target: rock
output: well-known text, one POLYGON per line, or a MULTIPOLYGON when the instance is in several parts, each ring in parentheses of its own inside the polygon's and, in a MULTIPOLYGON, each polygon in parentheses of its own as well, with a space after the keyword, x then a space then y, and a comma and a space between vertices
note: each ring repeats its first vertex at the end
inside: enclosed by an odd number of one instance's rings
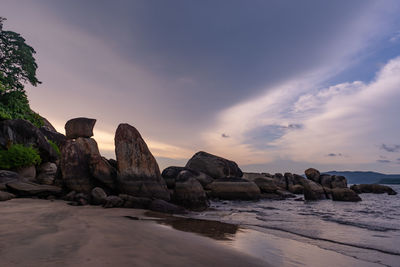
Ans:
POLYGON ((317 183, 320 183, 320 172, 317 170, 313 168, 308 168, 310 169, 305 170, 305 174, 308 179, 313 181, 317 183))
POLYGON ((333 177, 332 175, 331 186, 332 189, 337 188, 347 188, 347 179, 343 176, 338 176, 334 175, 333 177))
POLYGON ((96 205, 103 205, 106 201, 107 195, 103 189, 99 187, 96 187, 92 189, 91 194, 91 204, 96 205))
POLYGON ((125 194, 120 194, 119 196, 124 202, 123 207, 126 208, 143 209, 147 209, 149 208, 151 203, 153 200, 149 198, 139 197, 135 197, 125 194))
POLYGON ((285 177, 280 173, 275 173, 277 174, 274 174, 273 178, 275 181, 277 186, 282 189, 286 190, 287 185, 285 177))
POLYGON ((7 192, 1 191, 0 192, 0 201, 6 201, 12 199, 16 197, 15 195, 7 192))
POLYGON ((164 180, 161 176, 159 168, 157 163, 140 134, 134 127, 127 124, 120 124, 116 130, 115 141, 115 149, 118 167, 118 183, 120 191, 127 194, 140 197, 150 197, 168 200, 170 199, 170 195, 168 189, 164 180))
POLYGON ((294 185, 302 185, 304 180, 306 179, 302 176, 297 174, 293 174, 293 181, 294 185))
POLYGON ((286 198, 276 193, 262 193, 260 197, 262 199, 277 200, 283 200, 286 198))
POLYGON ((202 151, 198 152, 187 162, 186 167, 187 168, 201 172, 206 174, 210 176, 215 179, 229 177, 242 177, 243 173, 235 162, 234 162, 202 151))
POLYGON ((224 178, 218 179, 209 185, 211 192, 211 196, 215 198, 224 199, 229 199, 256 200, 260 198, 261 193, 259 187, 253 182, 240 178, 232 177, 224 178))
POLYGON ((96 158, 101 157, 95 140, 90 138, 78 138, 75 140, 67 140, 67 141, 61 152, 60 169, 61 167, 62 178, 67 188, 78 192, 82 192, 90 194, 91 190, 95 187, 94 184, 94 179, 92 176, 90 169, 91 158, 96 158))
POLYGON ((96 122, 96 120, 94 119, 79 117, 81 118, 75 118, 70 120, 65 124, 66 138, 69 139, 75 139, 79 137, 88 138, 92 137, 93 135, 93 129, 96 122))
POLYGON ((188 169, 184 167, 170 166, 163 170, 162 174, 161 175, 165 181, 167 186, 169 189, 173 189, 175 186, 175 181, 177 178, 180 172, 184 170, 186 170, 188 169))
POLYGON ((304 192, 304 199, 307 200, 317 200, 326 199, 325 191, 321 185, 314 182, 315 181, 305 179, 303 182, 304 192))
POLYGON ((64 145, 67 139, 66 140, 66 136, 54 130, 54 131, 45 126, 43 126, 39 128, 40 131, 47 139, 52 141, 61 149, 64 145))
POLYGON ((288 191, 284 190, 277 190, 276 193, 277 194, 281 196, 286 199, 287 198, 294 198, 297 196, 288 191))
POLYGON ((106 159, 102 157, 101 158, 99 153, 98 155, 92 155, 89 161, 89 166, 90 172, 93 178, 102 185, 112 190, 115 190, 116 188, 117 172, 115 168, 111 166, 111 165, 106 159))
POLYGON ((254 183, 259 187, 262 193, 274 193, 279 189, 281 188, 276 184, 276 180, 272 178, 264 177, 254 178, 254 183))
POLYGON ((185 167, 180 167, 172 166, 163 170, 162 174, 161 174, 165 181, 169 189, 174 189, 175 185, 175 182, 178 176, 181 171, 190 171, 192 175, 192 177, 199 181, 200 183, 204 188, 209 184, 214 181, 214 179, 206 174, 198 171, 189 169, 185 167))
POLYGON ((7 190, 13 193, 14 193, 19 196, 35 196, 46 197, 49 195, 59 195, 61 192, 61 188, 55 186, 47 185, 41 185, 30 182, 11 182, 6 184, 7 190))
POLYGON ((6 183, 19 181, 23 181, 23 180, 19 175, 18 173, 10 171, 4 170, 0 170, 0 190, 6 190, 6 183))
POLYGON ((332 176, 328 174, 321 174, 319 180, 321 185, 324 187, 328 188, 332 188, 332 176))
POLYGON ((286 190, 289 190, 289 187, 293 186, 295 183, 294 179, 294 175, 291 173, 285 173, 284 176, 286 183, 286 190))
POLYGON ((38 149, 41 158, 43 162, 54 162, 58 159, 58 155, 56 151, 52 148, 45 137, 41 131, 28 121, 20 119, 14 120, 8 120, 0 121, 0 147, 6 148, 10 142, 13 144, 22 144, 26 146, 32 146, 38 149))
POLYGON ((88 205, 90 201, 90 196, 88 194, 82 193, 76 193, 74 197, 74 201, 76 202, 78 206, 81 206, 88 205))
POLYGON ((245 179, 250 180, 248 181, 253 181, 257 178, 265 178, 272 177, 272 175, 268 173, 255 173, 243 172, 243 176, 241 176, 245 179))
POLYGON ((57 131, 53 125, 45 118, 41 116, 38 114, 42 119, 43 121, 43 126, 41 127, 44 127, 48 129, 53 132, 57 132, 57 131))
POLYGON ((332 196, 332 200, 337 201, 343 201, 354 202, 361 201, 361 199, 356 192, 348 188, 333 188, 331 191, 332 196))
POLYGON ((124 203, 124 202, 120 197, 116 196, 108 196, 105 200, 105 204, 102 206, 105 208, 115 208, 122 207, 124 203))
POLYGON ((150 210, 158 212, 173 214, 186 214, 187 212, 184 208, 165 201, 160 199, 156 199, 152 201, 149 207, 150 210))
POLYGON ((185 170, 180 172, 176 181, 175 186, 173 197, 174 202, 179 205, 191 210, 201 211, 207 209, 209 205, 209 202, 202 186, 198 180, 194 176, 192 172, 188 170, 185 170))
POLYGON ((398 193, 390 187, 388 186, 377 184, 360 184, 358 185, 353 185, 349 188, 352 189, 354 191, 359 194, 366 193, 372 193, 381 194, 386 193, 389 195, 395 195, 398 193))
POLYGON ((52 185, 54 182, 57 172, 57 166, 55 163, 47 162, 42 164, 38 167, 38 174, 36 178, 37 181, 41 184, 52 185))
POLYGON ((289 192, 290 192, 294 194, 304 194, 304 187, 302 185, 296 184, 295 185, 289 186, 289 192))
POLYGON ((62 198, 63 200, 68 201, 74 201, 75 197, 75 195, 78 193, 74 191, 72 191, 70 192, 62 198))
POLYGON ((118 168, 117 163, 118 162, 114 159, 109 159, 107 160, 110 165, 115 169, 117 169, 118 168))
POLYGON ((19 175, 21 177, 27 180, 27 181, 36 182, 36 169, 34 165, 31 166, 19 168, 16 171, 19 175))

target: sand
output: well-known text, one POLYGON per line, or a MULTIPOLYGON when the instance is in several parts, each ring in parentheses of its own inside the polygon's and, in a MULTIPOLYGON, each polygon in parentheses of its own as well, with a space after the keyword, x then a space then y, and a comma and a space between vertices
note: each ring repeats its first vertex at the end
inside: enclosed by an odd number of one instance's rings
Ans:
POLYGON ((269 266, 266 261, 241 252, 233 247, 222 244, 220 240, 229 240, 229 231, 237 231, 227 226, 227 236, 218 230, 220 226, 210 228, 217 229, 215 234, 211 234, 212 238, 189 232, 175 220, 164 220, 161 224, 147 216, 145 210, 125 209, 104 209, 100 207, 88 206, 75 207, 67 205, 65 201, 51 201, 35 199, 15 199, 0 203, 0 266, 147 266, 243 266, 269 266))

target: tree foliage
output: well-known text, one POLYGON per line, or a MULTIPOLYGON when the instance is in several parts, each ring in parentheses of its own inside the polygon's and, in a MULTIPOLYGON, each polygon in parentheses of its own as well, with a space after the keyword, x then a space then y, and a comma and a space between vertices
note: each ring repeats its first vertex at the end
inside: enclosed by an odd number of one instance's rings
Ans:
POLYGON ((0 150, 0 169, 15 169, 23 167, 26 167, 34 165, 38 165, 41 163, 41 159, 39 153, 36 149, 31 146, 25 146, 21 144, 13 144, 9 149, 5 150, 0 150))
POLYGON ((4 18, 0 17, 0 73, 1 71, 0 81, 3 85, 5 91, 24 91, 24 83, 28 82, 34 86, 41 83, 36 77, 37 64, 34 57, 35 51, 32 47, 27 44, 22 36, 16 32, 3 30, 3 26, 4 18))

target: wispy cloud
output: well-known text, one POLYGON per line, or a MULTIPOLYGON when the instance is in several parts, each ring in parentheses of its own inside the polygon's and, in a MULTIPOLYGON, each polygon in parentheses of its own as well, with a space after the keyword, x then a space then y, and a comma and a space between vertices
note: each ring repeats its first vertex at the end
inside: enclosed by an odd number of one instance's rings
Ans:
POLYGON ((400 145, 390 145, 383 144, 381 145, 381 149, 382 149, 388 152, 399 152, 400 150, 400 145))

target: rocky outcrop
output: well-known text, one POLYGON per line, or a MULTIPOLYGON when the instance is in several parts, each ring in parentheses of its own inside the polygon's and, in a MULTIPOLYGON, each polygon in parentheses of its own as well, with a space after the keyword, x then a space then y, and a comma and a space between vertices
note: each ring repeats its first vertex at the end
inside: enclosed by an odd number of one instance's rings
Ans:
POLYGON ((356 202, 361 201, 361 199, 356 192, 348 188, 335 188, 331 190, 332 200, 337 201, 341 201, 356 202))
POLYGON ((318 200, 325 199, 327 198, 324 190, 322 186, 311 180, 305 179, 303 181, 304 200, 318 200))
POLYGON ((65 143, 67 139, 66 140, 66 136, 54 130, 54 131, 45 126, 43 126, 39 128, 40 132, 49 140, 50 140, 57 144, 60 149, 65 143))
POLYGON ((115 149, 118 167, 118 184, 121 192, 135 196, 142 197, 152 197, 166 200, 170 200, 170 195, 164 180, 161 176, 159 168, 157 163, 140 134, 134 127, 128 124, 120 124, 116 130, 115 139, 115 149))
POLYGON ((10 120, 0 121, 0 147, 5 148, 11 144, 22 144, 26 146, 32 146, 38 149, 42 162, 55 162, 58 158, 57 152, 52 148, 41 131, 28 121, 20 119, 10 120))
POLYGON ((189 169, 185 167, 170 166, 163 170, 162 174, 161 175, 164 179, 169 189, 174 189, 175 187, 175 183, 177 179, 179 174, 183 171, 187 171, 191 172, 192 177, 199 181, 201 185, 205 188, 209 184, 214 181, 214 179, 206 174, 198 171, 189 169))
POLYGON ((259 187, 262 193, 274 193, 281 188, 277 185, 277 184, 275 179, 268 177, 260 177, 254 179, 254 183, 259 187))
POLYGON ((224 178, 218 179, 213 182, 208 186, 211 191, 210 193, 211 197, 222 199, 233 199, 252 200, 256 200, 260 198, 261 194, 259 187, 253 182, 237 177, 230 177, 228 178, 224 178))
POLYGON ((116 189, 117 172, 115 168, 111 166, 111 164, 105 158, 100 156, 100 154, 96 154, 94 155, 92 154, 89 161, 89 169, 92 176, 95 180, 95 183, 97 183, 101 185, 106 188, 110 189, 111 191, 115 191, 116 189))
POLYGON ((305 174, 308 179, 314 181, 316 183, 320 183, 320 172, 316 169, 312 168, 308 168, 310 169, 305 170, 305 174))
POLYGON ((173 197, 173 201, 177 204, 191 210, 195 210, 199 211, 204 210, 209 206, 209 202, 202 186, 198 180, 194 176, 192 172, 188 170, 185 170, 180 172, 177 178, 175 185, 173 197))
POLYGON ((36 178, 37 182, 41 184, 52 185, 54 182, 57 172, 57 165, 54 163, 47 162, 42 164, 38 167, 38 174, 36 178))
POLYGON ((86 118, 80 117, 82 118, 75 118, 70 120, 65 124, 66 138, 69 139, 75 139, 81 137, 85 138, 89 138, 93 136, 93 129, 96 122, 96 120, 94 119, 86 118))
POLYGON ((265 178, 272 177, 272 175, 268 173, 259 173, 247 172, 243 172, 243 176, 241 176, 245 179, 252 181, 254 181, 254 179, 259 178, 265 178))
POLYGON ((15 195, 8 192, 0 191, 0 201, 6 201, 12 199, 16 197, 15 195))
POLYGON ((388 186, 377 184, 360 184, 358 185, 353 185, 349 188, 351 189, 357 193, 359 194, 366 193, 370 193, 381 194, 386 193, 389 195, 395 195, 398 193, 390 187, 388 186))
POLYGON ((206 174, 210 176, 215 179, 223 178, 228 177, 242 177, 243 173, 235 162, 234 162, 202 151, 198 152, 187 162, 186 167, 187 168, 201 172, 206 174))
POLYGON ((334 188, 347 188, 347 179, 343 176, 338 176, 334 175, 332 176, 328 174, 323 174, 321 175, 320 176, 320 184, 324 187, 333 189, 334 188))
POLYGON ((6 184, 7 190, 19 196, 34 196, 45 197, 51 195, 59 195, 61 192, 61 188, 57 187, 58 186, 45 185, 41 185, 30 182, 11 182, 6 184))
POLYGON ((91 194, 91 204, 96 205, 103 205, 106 201, 107 195, 103 189, 99 187, 96 187, 92 189, 91 194))
POLYGON ((289 186, 289 190, 288 191, 294 194, 304 194, 304 186, 303 186, 299 184, 294 184, 296 185, 289 186))

